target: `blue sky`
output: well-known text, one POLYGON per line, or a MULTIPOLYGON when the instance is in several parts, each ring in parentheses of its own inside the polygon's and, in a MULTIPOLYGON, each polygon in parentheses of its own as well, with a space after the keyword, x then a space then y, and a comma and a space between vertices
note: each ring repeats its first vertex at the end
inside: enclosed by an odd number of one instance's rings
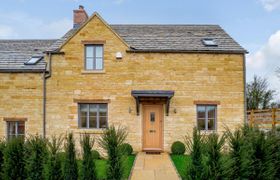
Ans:
MULTIPOLYGON (((247 56, 247 79, 249 82, 254 74, 268 78, 271 86, 275 90, 280 89, 280 79, 276 77, 275 68, 280 65, 280 0, 43 0, 1 0, 0 13, 0 39, 35 39, 58 38, 64 34, 68 29, 72 27, 72 10, 77 8, 80 4, 84 5, 88 13, 91 14, 96 11, 109 23, 117 24, 119 23, 136 24, 141 23, 147 24, 152 23, 161 24, 219 24, 237 41, 250 52, 247 56)), ((276 96, 280 99, 280 95, 276 96)))

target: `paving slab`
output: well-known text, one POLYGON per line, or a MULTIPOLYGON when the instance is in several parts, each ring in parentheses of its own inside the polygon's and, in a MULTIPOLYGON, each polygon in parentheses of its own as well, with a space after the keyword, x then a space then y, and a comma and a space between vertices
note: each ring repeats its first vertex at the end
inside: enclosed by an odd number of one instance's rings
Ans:
POLYGON ((132 172, 131 180, 178 180, 180 179, 167 153, 155 154, 146 154, 145 152, 141 152, 137 154, 136 161, 134 166, 132 172))

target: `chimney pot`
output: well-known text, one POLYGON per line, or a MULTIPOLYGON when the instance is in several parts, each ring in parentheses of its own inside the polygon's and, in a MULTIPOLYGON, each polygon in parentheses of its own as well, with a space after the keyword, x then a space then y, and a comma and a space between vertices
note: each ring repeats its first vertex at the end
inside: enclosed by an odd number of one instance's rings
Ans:
POLYGON ((88 14, 87 13, 84 9, 84 6, 80 5, 79 4, 79 9, 75 10, 73 10, 73 26, 74 28, 78 28, 80 26, 85 22, 86 22, 88 18, 88 14))

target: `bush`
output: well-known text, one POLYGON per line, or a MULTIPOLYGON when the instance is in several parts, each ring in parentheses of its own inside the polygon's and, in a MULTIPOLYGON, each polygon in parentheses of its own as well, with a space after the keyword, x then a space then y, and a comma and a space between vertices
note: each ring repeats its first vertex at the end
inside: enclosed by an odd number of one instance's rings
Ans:
POLYGON ((131 155, 133 153, 133 149, 131 145, 127 143, 125 143, 120 146, 120 151, 125 155, 131 155))
POLYGON ((47 154, 46 143, 45 139, 37 135, 36 135, 28 138, 26 144, 26 168, 28 176, 28 179, 43 179, 44 161, 45 163, 46 158, 45 158, 47 154))
POLYGON ((186 149, 185 145, 180 141, 177 141, 173 143, 171 147, 171 150, 172 154, 177 155, 183 155, 185 153, 186 149))
POLYGON ((93 180, 97 179, 96 176, 95 169, 95 165, 93 160, 92 149, 94 144, 94 140, 91 138, 90 138, 89 134, 84 134, 81 140, 81 144, 83 153, 82 165, 81 170, 81 179, 84 180, 93 180))
POLYGON ((24 160, 25 152, 24 143, 24 139, 21 137, 17 137, 10 139, 7 143, 7 145, 4 152, 4 179, 11 179, 22 180, 26 179, 25 176, 25 164, 24 160))
POLYGON ((193 135, 191 140, 187 135, 186 140, 187 148, 190 153, 191 158, 191 162, 190 167, 186 167, 187 171, 186 177, 189 179, 203 179, 205 170, 205 166, 203 163, 203 157, 204 145, 204 141, 203 137, 200 133, 195 127, 193 130, 193 135))
POLYGON ((62 168, 62 160, 61 156, 59 152, 61 148, 62 140, 61 136, 58 137, 60 138, 56 138, 55 136, 52 136, 51 141, 47 142, 48 150, 48 159, 46 167, 46 179, 51 180, 61 180, 63 179, 62 168))
POLYGON ((6 145, 6 142, 4 141, 0 141, 0 179, 4 179, 2 177, 4 162, 4 153, 6 145))
POLYGON ((96 150, 92 150, 92 156, 94 160, 99 159, 100 159, 100 153, 96 150))
POLYGON ((64 147, 65 151, 64 168, 64 179, 69 180, 77 180, 78 178, 78 168, 76 158, 75 142, 74 141, 73 134, 71 133, 69 134, 68 134, 66 138, 66 142, 64 147))
POLYGON ((207 179, 222 179, 223 177, 223 168, 224 168, 222 160, 222 149, 225 142, 225 138, 224 134, 220 139, 219 136, 219 135, 215 133, 213 133, 209 135, 206 140, 206 147, 205 145, 206 150, 206 154, 207 158, 206 163, 206 176, 203 176, 207 179))
POLYGON ((100 146, 105 150, 106 150, 108 157, 108 164, 107 179, 110 179, 119 180, 122 178, 123 174, 122 155, 120 150, 120 146, 122 145, 125 140, 127 136, 127 132, 124 128, 120 128, 120 126, 117 130, 114 126, 112 126, 107 129, 104 132, 101 136, 101 137, 99 141, 100 146))

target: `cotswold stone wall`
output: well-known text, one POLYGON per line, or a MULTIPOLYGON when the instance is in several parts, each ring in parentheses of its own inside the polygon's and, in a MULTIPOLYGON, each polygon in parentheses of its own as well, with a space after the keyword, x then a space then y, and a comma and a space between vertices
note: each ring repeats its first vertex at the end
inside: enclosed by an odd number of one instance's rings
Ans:
POLYGON ((61 51, 65 53, 64 55, 53 55, 52 66, 52 77, 47 80, 47 136, 73 131, 78 140, 80 133, 91 133, 97 136, 103 131, 97 130, 87 130, 78 128, 78 107, 77 100, 104 100, 109 101, 108 106, 108 119, 109 125, 121 125, 126 126, 129 132, 127 141, 131 144, 136 151, 142 150, 142 113, 140 107, 140 116, 136 115, 135 101, 131 94, 131 90, 175 90, 175 95, 171 100, 169 117, 164 115, 163 124, 164 151, 169 151, 172 143, 177 140, 183 140, 183 136, 192 132, 192 128, 196 125, 196 106, 193 101, 218 101, 221 103, 217 107, 217 131, 220 132, 224 130, 224 126, 228 126, 231 130, 244 122, 244 102, 243 55, 233 54, 216 54, 174 53, 126 53, 127 47, 96 15, 92 20, 64 45, 61 51), (105 41, 104 48, 104 71, 100 72, 88 72, 84 71, 84 45, 81 41, 105 41), (122 52, 123 56, 122 60, 116 60, 115 56, 116 52, 122 52))
POLYGON ((5 120, 9 119, 14 121, 19 120, 25 120, 25 129, 26 135, 33 134, 42 134, 43 109, 43 83, 42 74, 38 73, 0 73, 0 137, 6 137, 7 133, 7 125, 5 120))

